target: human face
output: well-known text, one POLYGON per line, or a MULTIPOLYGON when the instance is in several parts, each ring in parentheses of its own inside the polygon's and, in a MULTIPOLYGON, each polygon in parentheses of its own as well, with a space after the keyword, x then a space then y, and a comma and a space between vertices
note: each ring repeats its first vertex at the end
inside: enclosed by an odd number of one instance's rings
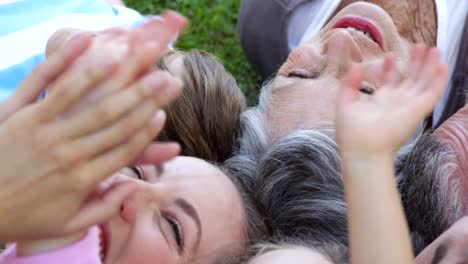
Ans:
POLYGON ((211 257, 216 257, 215 252, 235 246, 243 246, 243 224, 244 214, 241 200, 236 188, 228 178, 217 168, 199 159, 186 157, 180 157, 165 164, 161 170, 156 167, 142 167, 143 180, 139 180, 137 174, 129 169, 125 169, 115 175, 113 180, 119 181, 123 179, 129 181, 134 181, 138 186, 137 191, 122 203, 120 214, 101 226, 103 247, 105 263, 186 263, 196 259, 204 263, 208 263, 211 257))
POLYGON ((281 264, 285 263, 308 264, 312 263, 317 264, 331 264, 331 262, 325 257, 319 253, 310 249, 300 247, 296 248, 289 248, 274 250, 260 255, 253 258, 248 264, 281 264))
POLYGON ((385 53, 392 53, 395 57, 401 73, 405 70, 399 65, 405 65, 408 60, 411 46, 407 40, 399 35, 398 31, 391 18, 383 9, 376 5, 362 2, 358 2, 349 5, 343 9, 323 28, 319 34, 292 51, 287 60, 282 66, 272 84, 272 95, 266 108, 269 128, 275 139, 289 134, 293 131, 323 124, 331 124, 335 116, 335 101, 342 84, 343 80, 353 63, 362 63, 364 70, 364 80, 361 91, 370 95, 381 86, 381 81, 378 77, 382 70, 385 53), (369 33, 361 33, 358 29, 369 33))

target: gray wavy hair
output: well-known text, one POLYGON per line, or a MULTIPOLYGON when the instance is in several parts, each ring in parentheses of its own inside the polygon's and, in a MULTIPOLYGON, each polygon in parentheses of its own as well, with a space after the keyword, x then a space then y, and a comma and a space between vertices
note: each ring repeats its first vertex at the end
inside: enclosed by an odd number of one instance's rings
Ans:
POLYGON ((224 164, 236 172, 243 184, 253 196, 257 204, 257 209, 264 217, 265 224, 269 229, 268 236, 263 240, 274 244, 279 237, 316 245, 321 244, 332 244, 344 249, 343 256, 347 256, 348 237, 347 232, 346 208, 338 148, 333 138, 333 134, 331 130, 314 131, 309 129, 296 132, 268 145, 253 141, 250 147, 254 151, 250 154, 235 155, 224 164))
POLYGON ((460 180, 464 175, 456 175, 456 168, 457 166, 455 154, 449 146, 426 133, 415 145, 413 149, 408 154, 398 174, 398 182, 403 202, 413 241, 414 251, 417 254, 433 241, 459 219, 465 215, 460 190, 460 180))

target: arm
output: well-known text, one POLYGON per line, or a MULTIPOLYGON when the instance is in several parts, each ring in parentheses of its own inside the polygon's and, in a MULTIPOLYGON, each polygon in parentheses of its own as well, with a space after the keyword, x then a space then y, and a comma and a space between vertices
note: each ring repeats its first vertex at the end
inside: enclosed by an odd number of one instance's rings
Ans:
POLYGON ((352 263, 412 263, 412 255, 408 229, 396 184, 394 175, 392 155, 384 154, 372 156, 356 158, 343 158, 343 167, 345 178, 345 190, 348 207, 351 253, 352 263))
POLYGON ((349 74, 338 100, 336 121, 338 141, 344 174, 350 233, 351 263, 413 263, 413 257, 408 229, 396 184, 393 166, 393 156, 397 151, 415 132, 421 121, 430 113, 438 99, 442 95, 448 74, 448 66, 439 64, 439 51, 435 49, 427 52, 424 46, 418 46, 413 51, 407 77, 399 81, 395 69, 395 60, 391 57, 387 57, 384 63, 381 77, 383 85, 372 95, 364 97, 358 93, 363 76, 361 66, 354 67, 349 74))

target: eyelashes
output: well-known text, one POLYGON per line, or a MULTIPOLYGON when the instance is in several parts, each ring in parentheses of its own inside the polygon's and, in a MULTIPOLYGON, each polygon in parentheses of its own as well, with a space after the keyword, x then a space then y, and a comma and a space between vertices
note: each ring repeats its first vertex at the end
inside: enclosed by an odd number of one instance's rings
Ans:
POLYGON ((364 93, 365 94, 370 95, 374 94, 374 89, 366 86, 361 86, 360 88, 360 92, 364 93))
MULTIPOLYGON (((288 79, 289 78, 309 79, 315 79, 319 77, 319 73, 313 73, 313 74, 301 72, 302 71, 292 71, 287 74, 288 79)), ((368 95, 373 95, 376 89, 369 87, 371 85, 363 84, 360 88, 360 92, 361 92, 368 95)))
POLYGON ((130 167, 130 168, 135 174, 138 180, 144 181, 145 179, 143 170, 140 167, 136 166, 134 167, 130 167))
POLYGON ((312 74, 307 72, 297 71, 292 71, 287 74, 287 77, 292 78, 309 79, 315 79, 319 77, 319 74, 317 73, 312 73, 312 74))
POLYGON ((289 73, 287 76, 290 78, 299 78, 303 79, 308 78, 303 74, 293 72, 289 73))
POLYGON ((175 218, 169 217, 166 216, 165 218, 168 222, 171 227, 172 231, 174 235, 174 238, 178 248, 178 250, 181 254, 184 250, 184 243, 182 231, 182 227, 180 223, 175 218))
MULTIPOLYGON (((171 230, 172 236, 174 240, 177 245, 177 249, 180 255, 181 254, 182 255, 184 251, 184 247, 183 230, 181 223, 174 217, 170 217, 166 215, 169 213, 165 212, 167 213, 161 213, 161 217, 166 221, 168 225, 167 227, 171 230)), ((129 167, 132 171, 134 175, 132 176, 135 178, 141 181, 146 181, 146 178, 144 172, 142 168, 137 166, 133 166, 135 167, 129 167)))

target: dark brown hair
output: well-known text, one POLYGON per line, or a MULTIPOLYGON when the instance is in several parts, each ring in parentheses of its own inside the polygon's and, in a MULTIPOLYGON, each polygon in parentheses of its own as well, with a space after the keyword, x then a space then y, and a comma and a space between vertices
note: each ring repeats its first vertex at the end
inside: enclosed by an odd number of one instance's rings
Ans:
POLYGON ((195 50, 188 52, 172 51, 161 58, 157 65, 158 68, 169 71, 167 64, 171 54, 182 54, 183 65, 184 69, 181 78, 183 82, 183 88, 180 96, 166 109, 167 119, 165 127, 157 139, 163 141, 175 141, 181 144, 182 150, 182 155, 191 156, 214 162, 222 162, 230 157, 236 145, 240 127, 240 115, 246 108, 245 98, 234 78, 215 57, 206 52, 195 50))

